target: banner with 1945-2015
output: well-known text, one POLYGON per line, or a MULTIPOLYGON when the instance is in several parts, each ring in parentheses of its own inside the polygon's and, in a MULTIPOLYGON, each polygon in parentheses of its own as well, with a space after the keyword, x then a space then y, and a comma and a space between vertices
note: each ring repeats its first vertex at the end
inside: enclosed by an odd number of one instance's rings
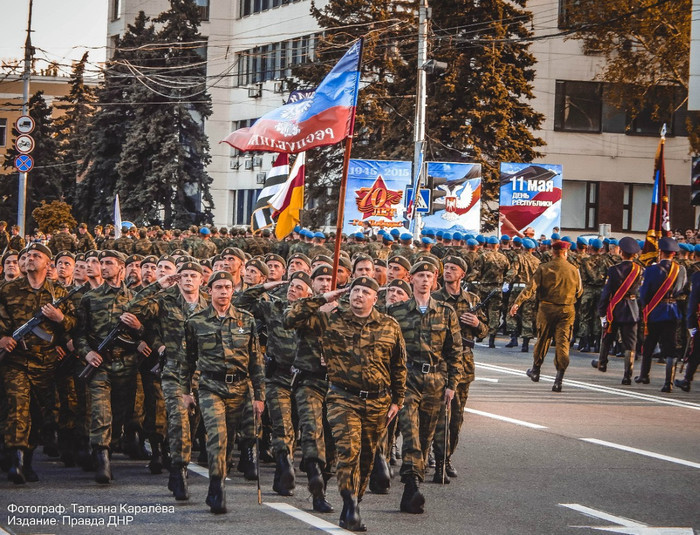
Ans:
POLYGON ((542 235, 549 236, 553 231, 553 227, 561 227, 562 165, 540 164, 500 163, 500 202, 499 233, 514 237, 529 234, 528 228, 532 228, 534 237, 538 238, 542 235))
POLYGON ((351 159, 349 165, 346 196, 345 196, 343 232, 347 234, 360 231, 366 234, 374 233, 382 228, 387 230, 404 227, 404 199, 405 191, 411 180, 411 162, 401 161, 351 159))

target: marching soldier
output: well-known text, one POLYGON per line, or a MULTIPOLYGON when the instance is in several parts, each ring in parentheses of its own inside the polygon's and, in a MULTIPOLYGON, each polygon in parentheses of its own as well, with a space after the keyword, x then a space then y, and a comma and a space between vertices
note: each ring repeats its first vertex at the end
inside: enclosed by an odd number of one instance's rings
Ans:
POLYGON ((203 419, 207 434, 207 448, 210 483, 206 503, 214 515, 227 513, 225 497, 224 482, 226 477, 228 429, 235 429, 239 424, 251 383, 254 393, 253 409, 255 418, 260 418, 264 409, 265 396, 263 359, 259 347, 254 318, 252 314, 234 307, 231 302, 234 291, 234 280, 229 272, 217 271, 211 277, 208 284, 211 295, 211 304, 205 309, 193 315, 185 324, 187 364, 182 381, 184 407, 194 405, 194 399, 190 393, 192 377, 197 369, 201 374, 199 384, 199 397, 203 419))
POLYGON ((634 366, 637 337, 637 323, 639 319, 639 311, 637 296, 642 277, 642 268, 633 262, 634 257, 641 250, 636 240, 625 236, 619 243, 623 261, 609 269, 598 307, 598 313, 604 330, 603 341, 599 358, 592 361, 592 366, 604 373, 607 369, 609 351, 619 331, 621 335, 624 352, 624 373, 621 384, 630 385, 634 366))
MULTIPOLYGON (((486 240, 486 249, 474 264, 474 268, 479 274, 479 286, 480 298, 483 299, 494 289, 501 289, 503 285, 505 275, 510 267, 510 264, 505 256, 497 250, 499 243, 498 237, 492 236, 486 240)), ((495 339, 498 328, 500 324, 500 318, 502 298, 500 293, 491 299, 485 312, 488 318, 489 332, 489 348, 495 348, 495 339)))
POLYGON ((673 384, 676 332, 676 324, 681 319, 675 298, 686 285, 687 278, 685 269, 672 260, 679 249, 678 243, 673 238, 661 238, 658 243, 659 253, 659 262, 646 268, 640 293, 640 305, 642 309, 642 319, 645 331, 645 338, 643 344, 643 354, 640 375, 634 378, 636 383, 648 384, 652 358, 655 347, 659 343, 662 357, 666 357, 666 377, 661 392, 671 392, 673 384))
POLYGON ((510 315, 515 315, 522 304, 536 294, 539 301, 537 317, 537 342, 534 349, 533 366, 526 372, 533 382, 538 382, 540 377, 540 369, 553 337, 556 345, 555 366, 557 373, 552 391, 561 393, 563 376, 569 363, 569 350, 575 313, 574 306, 576 299, 583 293, 579 271, 567 261, 568 242, 558 241, 552 246, 553 256, 551 261, 540 264, 535 272, 526 289, 518 296, 510 310, 510 315))
MULTIPOLYGON (((504 289, 508 285, 511 307, 534 274, 540 262, 532 253, 535 243, 526 238, 523 248, 525 252, 513 255, 511 266, 505 277, 504 289)), ((512 340, 504 347, 509 348, 518 346, 518 324, 520 324, 520 333, 522 337, 522 343, 521 352, 527 353, 529 349, 529 342, 534 336, 533 326, 535 299, 531 298, 523 303, 516 317, 506 314, 506 321, 512 340)))
POLYGON ((582 295, 579 309, 580 317, 580 331, 581 339, 578 349, 582 352, 599 351, 601 327, 596 314, 598 304, 600 300, 606 272, 609 266, 606 261, 606 257, 602 253, 602 243, 598 238, 591 241, 592 254, 582 259, 580 266, 580 272, 584 290, 582 295))

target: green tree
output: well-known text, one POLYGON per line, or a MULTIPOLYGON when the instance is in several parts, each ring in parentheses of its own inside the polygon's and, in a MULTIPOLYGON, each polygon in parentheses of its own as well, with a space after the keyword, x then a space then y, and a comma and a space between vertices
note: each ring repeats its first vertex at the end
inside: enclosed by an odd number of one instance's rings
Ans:
POLYGON ((62 165, 57 169, 57 173, 60 177, 60 184, 62 196, 65 201, 72 204, 76 195, 76 186, 77 170, 85 152, 85 137, 91 117, 94 112, 95 92, 93 88, 85 85, 84 80, 85 69, 88 58, 88 51, 73 66, 69 83, 70 90, 67 96, 57 100, 56 108, 65 112, 54 121, 57 136, 59 156, 62 165))
MULTIPOLYGON (((674 111, 683 111, 686 107, 688 91, 690 53, 690 30, 693 13, 691 0, 613 0, 568 2, 565 23, 572 27, 574 37, 583 40, 584 52, 601 55, 606 60, 599 78, 609 83, 607 97, 613 105, 627 112, 630 121, 641 113, 649 112, 652 119, 662 122, 668 121, 674 111)), ((700 114, 692 112, 687 115, 685 123, 688 131, 691 152, 700 153, 700 114)))
MULTIPOLYGON (((28 112, 35 122, 35 127, 31 134, 35 142, 35 147, 31 154, 34 161, 34 167, 27 175, 27 188, 25 213, 30 215, 42 200, 56 200, 60 198, 60 182, 57 178, 58 159, 57 154, 58 149, 55 137, 55 129, 52 117, 52 107, 48 106, 43 96, 43 91, 38 91, 28 99, 28 112)), ((6 153, 2 164, 5 170, 13 170, 6 174, 0 175, 0 219, 12 221, 17 219, 18 190, 19 173, 14 169, 14 160, 19 153, 14 147, 14 141, 20 133, 13 127, 12 132, 12 142, 6 153)), ((31 228, 31 221, 27 219, 27 229, 31 228)))
POLYGON ((61 228, 64 223, 71 228, 75 228, 77 223, 71 212, 71 206, 62 201, 55 200, 48 203, 42 200, 40 205, 32 211, 32 216, 36 222, 40 231, 44 233, 52 234, 61 228))

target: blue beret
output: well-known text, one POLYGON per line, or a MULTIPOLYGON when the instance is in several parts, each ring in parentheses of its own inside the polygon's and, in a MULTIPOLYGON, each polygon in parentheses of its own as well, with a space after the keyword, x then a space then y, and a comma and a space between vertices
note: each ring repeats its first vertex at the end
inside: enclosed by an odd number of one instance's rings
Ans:
POLYGON ((296 225, 293 230, 294 232, 299 233, 300 233, 301 229, 302 228, 298 225, 296 225))
POLYGON ((446 231, 442 230, 438 230, 436 233, 436 237, 441 238, 443 238, 444 232, 446 231))
POLYGON ((561 238, 561 241, 563 241, 567 242, 571 244, 573 243, 570 237, 566 236, 565 236, 561 238))
POLYGON ((486 243, 491 244, 498 244, 499 242, 498 238, 495 236, 491 236, 487 239, 486 243))
POLYGON ((603 239, 602 243, 606 245, 610 243, 610 239, 606 237, 606 238, 603 239))
POLYGON ((463 235, 459 232, 454 232, 453 235, 453 239, 456 240, 460 240, 460 242, 463 238, 463 235))
POLYGON ((352 235, 355 239, 364 239, 364 234, 361 232, 356 232, 356 233, 352 235))
POLYGON ((199 231, 200 234, 207 235, 211 234, 210 229, 206 227, 202 227, 199 231))
POLYGON ((640 239, 641 240, 637 240, 638 244, 639 244, 640 248, 643 248, 645 241, 640 239))
POLYGON ((576 244, 570 241, 567 242, 571 244, 570 247, 570 249, 573 251, 575 251, 577 248, 576 244))
POLYGON ((400 240, 404 241, 408 241, 412 240, 413 236, 410 233, 406 232, 402 234, 400 234, 400 240))
POLYGON ((500 237, 501 241, 510 241, 511 239, 511 237, 505 234, 500 237))
POLYGON ((385 229, 381 228, 383 229, 380 229, 377 233, 377 235, 382 236, 384 236, 386 233, 385 229))
POLYGON ((399 229, 395 228, 393 228, 390 232, 391 236, 397 238, 400 236, 400 232, 399 229))
POLYGON ((425 232, 425 236, 432 238, 434 238, 436 235, 433 229, 427 229, 425 232))
POLYGON ((482 235, 480 234, 475 237, 477 238, 475 238, 478 243, 482 244, 486 242, 486 238, 482 235))
POLYGON ((551 239, 554 240, 560 240, 561 238, 559 234, 558 233, 554 233, 551 235, 551 239))
POLYGON ((394 240, 391 234, 385 233, 383 236, 383 240, 387 241, 388 242, 394 242, 394 240))
POLYGON ((612 245, 618 245, 618 240, 613 238, 609 240, 609 244, 612 245))
POLYGON ((420 234, 421 236, 425 236, 426 235, 426 231, 427 230, 423 229, 420 234))
POLYGON ((603 247, 603 243, 600 239, 596 238, 590 241, 590 244, 594 249, 598 250, 602 248, 603 247))
POLYGON ((324 233, 319 231, 319 232, 314 233, 314 238, 325 238, 326 237, 324 233))
POLYGON ((475 239, 471 238, 467 240, 467 245, 470 246, 476 246, 480 243, 475 239))
POLYGON ((426 236, 421 239, 421 240, 423 244, 432 244, 436 243, 435 240, 426 236))
POLYGON ((542 244, 547 245, 551 245, 551 240, 547 239, 546 239, 542 241, 542 244))
POLYGON ((443 237, 444 240, 452 240, 453 236, 452 237, 452 233, 448 232, 444 232, 442 237, 443 237))
POLYGON ((581 236, 577 237, 576 243, 579 245, 588 245, 588 243, 587 239, 581 236))
POLYGON ((694 253, 698 255, 700 255, 700 244, 696 244, 694 247, 694 253))
POLYGON ((522 238, 518 237, 520 236, 515 236, 512 241, 513 241, 514 244, 522 244, 523 242, 522 238))
POLYGON ((535 243, 530 239, 527 238, 523 240, 523 247, 526 249, 534 249, 535 247, 535 243))
POLYGON ((465 234, 464 237, 465 240, 474 239, 475 239, 474 235, 470 234, 465 234))

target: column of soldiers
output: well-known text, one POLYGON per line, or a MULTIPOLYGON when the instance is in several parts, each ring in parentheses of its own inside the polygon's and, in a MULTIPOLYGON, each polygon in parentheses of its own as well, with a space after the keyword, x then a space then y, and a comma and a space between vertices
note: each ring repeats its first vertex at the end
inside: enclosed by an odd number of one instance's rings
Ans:
POLYGON ((450 459, 456 447, 474 368, 472 347, 487 335, 493 348, 498 330, 505 326, 512 339, 508 345, 528 352, 530 339, 537 338, 533 364, 527 375, 535 382, 552 339, 556 346, 554 391, 560 391, 569 360, 578 298, 591 293, 579 306, 581 335, 590 348, 603 338, 594 367, 606 372, 609 352, 618 338, 625 356, 624 384, 630 384, 640 333, 644 339, 641 371, 634 381, 647 384, 656 344, 667 363, 663 392, 676 386, 688 392, 699 360, 700 348, 694 343, 684 379, 674 381, 677 326, 687 320, 689 341, 697 339, 699 250, 675 262, 680 246, 672 239, 660 240, 660 262, 644 269, 635 260, 639 243, 626 237, 617 244, 575 242, 555 235, 538 249, 535 241, 426 231, 416 247, 409 233, 382 233, 367 240, 361 233, 342 243, 337 290, 331 291, 332 254, 325 235, 297 228, 289 241, 277 242, 267 233, 260 238, 196 227, 167 239, 165 231, 128 230, 116 240, 97 232, 94 239, 81 224, 83 248, 97 243, 114 248, 81 252, 66 227, 54 234, 48 247, 35 242, 20 251, 8 249, 2 257, 3 278, 0 289, 0 348, 6 353, 0 366, 7 405, 0 407, 5 468, 15 484, 39 480, 32 464, 34 448, 43 442, 46 453, 95 472, 95 481, 106 485, 114 478, 110 456, 119 450, 150 457, 149 469, 154 475, 169 469, 168 487, 178 501, 188 500, 187 470, 197 435, 205 442, 210 481, 206 502, 213 513, 226 513, 225 485, 237 439, 241 453, 238 468, 255 480, 255 440, 269 433, 275 470, 273 491, 287 497, 296 489, 294 454, 298 447, 315 511, 325 513, 335 510, 326 494, 327 482, 335 472, 343 502, 339 524, 349 530, 364 530, 358 506, 368 486, 372 492, 385 493, 390 488, 387 463, 397 430, 402 439, 400 476, 404 487, 399 509, 415 515, 424 512, 425 498, 420 489, 430 451, 436 459, 432 482, 447 483, 458 474, 450 459), (40 311, 41 327, 16 341, 11 334, 40 311), (687 295, 684 318, 676 300, 687 295), (582 281, 584 272, 592 282, 588 291, 582 281))

